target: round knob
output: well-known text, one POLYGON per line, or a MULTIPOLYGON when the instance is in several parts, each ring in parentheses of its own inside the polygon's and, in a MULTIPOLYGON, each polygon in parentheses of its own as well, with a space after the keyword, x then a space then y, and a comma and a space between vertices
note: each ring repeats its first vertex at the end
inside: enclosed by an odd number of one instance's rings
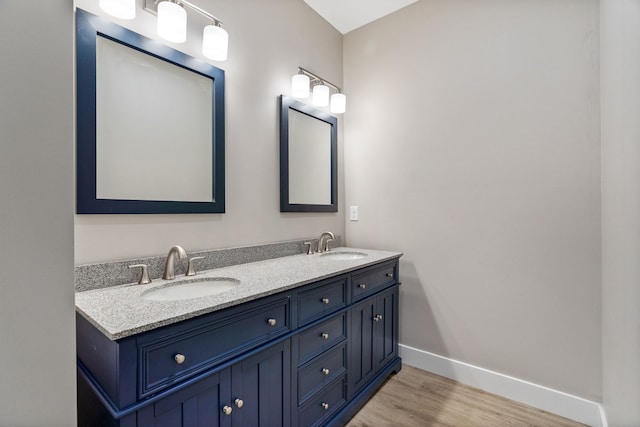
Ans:
POLYGON ((366 288, 366 284, 365 283, 361 283, 360 285, 359 283, 359 288, 364 289, 366 288))
POLYGON ((242 407, 244 404, 243 400, 238 398, 236 399, 235 399, 234 403, 238 408, 242 408, 242 407))
POLYGON ((223 405, 222 411, 226 416, 231 415, 232 411, 233 411, 232 407, 225 405, 224 407, 223 405))
POLYGON ((272 318, 271 318, 267 320, 267 322, 269 326, 275 326, 277 322, 276 323, 276 319, 272 318))
POLYGON ((324 298, 320 301, 324 304, 329 304, 330 300, 328 298, 324 298))
POLYGON ((327 368, 323 368, 322 371, 322 373, 326 376, 328 376, 330 372, 331 371, 327 368))
POLYGON ((382 315, 378 314, 379 315, 374 316, 373 320, 377 322, 381 320, 382 320, 383 316, 382 318, 382 315))
POLYGON ((321 405, 324 410, 328 410, 329 408, 329 404, 325 402, 322 402, 321 405))
POLYGON ((186 359, 186 358, 183 354, 177 353, 179 354, 175 354, 174 359, 177 364, 183 364, 186 359))
POLYGON ((393 278, 393 273, 386 273, 386 276, 390 278, 393 278))
POLYGON ((324 340, 327 340, 329 338, 329 334, 327 333, 322 333, 321 336, 324 340))

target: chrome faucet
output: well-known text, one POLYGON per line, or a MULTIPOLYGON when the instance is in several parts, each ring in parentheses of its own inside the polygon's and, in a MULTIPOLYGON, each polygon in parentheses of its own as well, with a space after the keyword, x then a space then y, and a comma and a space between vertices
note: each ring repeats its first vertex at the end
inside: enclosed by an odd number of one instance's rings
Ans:
POLYGON ((181 246, 175 245, 170 249, 166 259, 165 268, 163 276, 163 279, 168 280, 174 279, 175 275, 175 269, 174 265, 175 254, 180 258, 178 259, 183 259, 187 258, 187 254, 185 250, 181 246))
POLYGON ((329 247, 329 242, 335 239, 334 233, 330 232, 323 232, 319 238, 317 247, 319 253, 323 252, 327 252, 330 250, 329 247), (328 238, 324 243, 324 247, 323 245, 323 241, 325 237, 329 237, 328 238))

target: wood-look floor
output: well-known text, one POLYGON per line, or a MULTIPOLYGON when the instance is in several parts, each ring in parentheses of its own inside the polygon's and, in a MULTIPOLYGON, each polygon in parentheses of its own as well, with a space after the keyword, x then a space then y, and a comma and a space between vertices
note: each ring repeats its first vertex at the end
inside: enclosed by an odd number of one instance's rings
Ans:
POLYGON ((390 378, 359 413, 348 423, 346 427, 408 427, 412 426, 429 427, 433 426, 470 427, 532 426, 545 427, 571 427, 584 425, 562 417, 470 387, 452 380, 405 365, 400 373, 390 378))

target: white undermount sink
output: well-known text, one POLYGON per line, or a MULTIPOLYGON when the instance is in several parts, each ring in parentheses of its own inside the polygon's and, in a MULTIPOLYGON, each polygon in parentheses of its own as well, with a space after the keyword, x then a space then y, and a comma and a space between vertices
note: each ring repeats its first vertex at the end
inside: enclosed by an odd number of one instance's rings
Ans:
POLYGON ((359 252, 338 251, 334 252, 327 252, 320 255, 322 257, 327 259, 339 261, 350 260, 355 260, 363 258, 369 256, 365 253, 359 252))
POLYGON ((209 278, 189 279, 165 286, 145 291, 141 296, 144 300, 161 301, 171 301, 198 298, 222 293, 233 289, 239 285, 240 281, 230 278, 222 278, 217 277, 213 278, 209 278))

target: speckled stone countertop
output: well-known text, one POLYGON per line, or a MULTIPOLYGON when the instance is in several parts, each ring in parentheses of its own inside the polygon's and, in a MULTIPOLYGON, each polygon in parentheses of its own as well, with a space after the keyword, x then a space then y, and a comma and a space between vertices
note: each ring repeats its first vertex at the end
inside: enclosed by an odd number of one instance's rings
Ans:
POLYGON ((226 267, 201 272, 194 278, 232 278, 240 281, 239 285, 231 290, 216 295, 175 301, 152 301, 143 299, 142 294, 152 289, 176 284, 194 277, 177 277, 173 280, 155 280, 148 285, 129 284, 75 293, 76 311, 113 341, 139 333, 239 304, 317 281, 332 276, 348 272, 383 261, 400 257, 403 253, 354 248, 340 247, 329 253, 344 252, 362 252, 368 256, 353 260, 340 260, 319 254, 309 255, 303 254, 226 267))

